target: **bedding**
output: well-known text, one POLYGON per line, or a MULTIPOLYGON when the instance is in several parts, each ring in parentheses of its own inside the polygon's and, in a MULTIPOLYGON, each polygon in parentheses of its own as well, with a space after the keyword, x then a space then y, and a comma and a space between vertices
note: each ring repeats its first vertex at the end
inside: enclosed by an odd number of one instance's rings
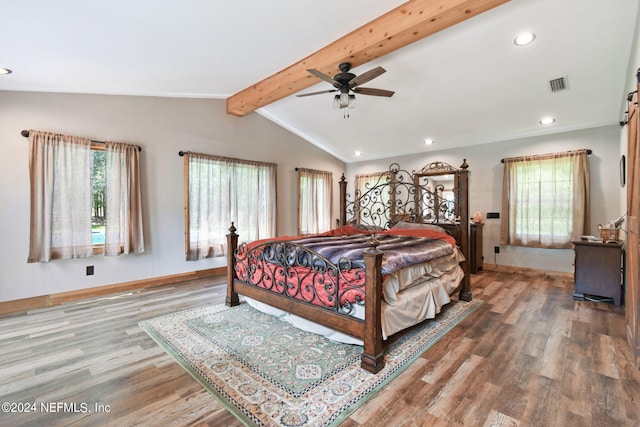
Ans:
POLYGON ((452 255, 446 255, 427 262, 421 263, 404 268, 396 272, 386 275, 383 280, 382 288, 384 301, 388 304, 393 305, 397 302, 398 293, 405 289, 420 283, 431 278, 437 278, 459 266, 459 263, 463 261, 464 257, 456 246, 452 255))
MULTIPOLYGON (((344 226, 329 232, 307 237, 267 239, 240 246, 235 267, 238 278, 253 283, 259 287, 320 306, 333 308, 344 314, 355 315, 356 307, 364 301, 364 260, 363 253, 368 247, 370 233, 351 226, 344 226), (328 266, 338 266, 337 270, 328 266)), ((398 292, 411 284, 400 283, 407 280, 415 282, 425 275, 435 274, 444 268, 441 263, 453 259, 459 259, 453 238, 445 233, 430 229, 397 229, 377 232, 378 249, 384 252, 382 267, 383 283, 388 280, 388 285, 383 285, 385 298, 391 303, 395 302, 398 292), (401 271, 414 265, 420 266, 412 272, 401 271), (438 260, 437 264, 428 264, 432 260, 438 260)))
MULTIPOLYGON (((340 311, 359 319, 364 319, 364 262, 362 253, 368 246, 371 232, 352 226, 343 226, 329 232, 313 236, 299 237, 290 236, 250 243, 246 249, 262 256, 240 256, 235 268, 241 271, 250 271, 257 286, 294 297, 321 306, 333 305, 336 295, 342 295, 340 311), (324 272, 328 277, 313 274, 303 277, 307 272, 303 266, 319 262, 309 259, 311 253, 305 252, 292 258, 289 269, 281 269, 273 262, 282 258, 276 254, 294 253, 276 246, 285 242, 299 245, 320 255, 336 265, 349 258, 352 268, 342 273, 349 280, 335 281, 335 272, 324 272)), ((382 333, 384 340, 392 334, 436 315, 450 300, 450 293, 456 289, 463 275, 459 264, 464 258, 456 246, 452 237, 438 227, 396 228, 376 233, 379 244, 378 248, 384 253, 382 264, 382 294, 385 303, 382 308, 382 333)), ((320 334, 340 342, 359 344, 363 341, 275 308, 248 297, 247 302, 259 310, 277 316, 301 329, 320 334)))
POLYGON ((433 224, 417 223, 413 223, 405 221, 400 221, 394 225, 391 229, 429 229, 439 231, 446 234, 446 230, 440 226, 433 224))
MULTIPOLYGON (((455 244, 455 239, 448 234, 429 229, 401 229, 397 228, 378 232, 375 236, 379 242, 378 249, 384 253, 382 269, 383 276, 397 271, 411 265, 428 261, 443 256, 452 254, 455 244)), ((357 266, 364 266, 362 252, 368 248, 367 242, 372 233, 356 230, 352 230, 340 228, 331 232, 312 237, 308 237, 293 241, 312 250, 334 263, 338 263, 340 259, 349 259, 357 266)))

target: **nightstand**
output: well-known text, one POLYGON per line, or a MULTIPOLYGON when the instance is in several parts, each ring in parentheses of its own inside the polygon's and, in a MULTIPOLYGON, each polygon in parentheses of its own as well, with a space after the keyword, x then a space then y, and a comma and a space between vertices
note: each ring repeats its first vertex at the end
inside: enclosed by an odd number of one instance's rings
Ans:
POLYGON ((585 296, 592 296, 612 298, 616 306, 620 306, 622 302, 623 253, 622 243, 605 243, 577 240, 573 242, 575 253, 575 282, 573 299, 585 299, 585 296))
MULTIPOLYGON (((480 272, 483 268, 483 253, 482 249, 483 243, 483 237, 482 232, 483 228, 483 224, 477 223, 470 223, 469 227, 469 258, 468 260, 470 273, 474 274, 480 272)), ((457 241, 460 236, 459 224, 438 224, 450 233, 457 241)))

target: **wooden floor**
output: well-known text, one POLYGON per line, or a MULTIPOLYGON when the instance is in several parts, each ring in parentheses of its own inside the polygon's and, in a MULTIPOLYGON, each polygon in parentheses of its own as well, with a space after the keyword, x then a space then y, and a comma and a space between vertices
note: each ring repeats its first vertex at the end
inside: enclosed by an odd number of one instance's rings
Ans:
MULTIPOLYGON (((640 372, 632 366, 632 358, 624 334, 624 310, 605 303, 573 301, 571 280, 487 270, 472 276, 473 296, 486 302, 481 308, 457 326, 376 396, 344 422, 344 426, 640 426, 640 372)), ((232 426, 241 424, 140 329, 138 322, 155 316, 224 299, 224 278, 205 279, 104 298, 93 299, 0 318, 0 400, 22 413, 0 412, 0 425, 65 426, 189 425, 232 426)))

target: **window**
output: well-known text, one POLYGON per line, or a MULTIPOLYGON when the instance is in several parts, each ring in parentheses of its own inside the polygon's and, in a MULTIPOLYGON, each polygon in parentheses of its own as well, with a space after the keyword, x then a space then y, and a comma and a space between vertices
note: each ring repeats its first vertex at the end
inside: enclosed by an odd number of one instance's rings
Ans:
POLYGON ((331 230, 332 202, 332 188, 333 178, 331 172, 298 168, 298 234, 302 235, 315 234, 331 230))
MULTIPOLYGON (((355 197, 356 199, 360 197, 372 188, 377 187, 386 182, 390 182, 391 178, 391 173, 387 171, 383 172, 380 172, 368 174, 359 174, 355 176, 355 197)), ((389 200, 390 196, 387 191, 387 194, 381 195, 385 200, 389 200)))
POLYGON ((94 247, 94 252, 96 252, 96 246, 100 246, 100 252, 102 251, 105 242, 106 206, 106 157, 104 149, 92 148, 92 166, 91 171, 92 193, 92 244, 94 247))
POLYGON ((104 198, 97 212, 105 217, 104 255, 114 255, 144 251, 139 183, 138 158, 138 146, 109 142, 100 145, 104 159, 104 167, 100 166, 101 155, 96 156, 98 164, 94 165, 94 144, 86 138, 36 131, 29 131, 29 164, 31 191, 30 240, 28 262, 44 262, 54 259, 83 258, 93 255, 92 219, 96 205, 93 189, 93 178, 104 171, 104 198))
POLYGON ((389 212, 392 204, 392 182, 393 176, 391 172, 387 171, 367 174, 359 174, 355 176, 355 192, 353 217, 360 223, 371 225, 385 226, 380 222, 385 222, 390 218, 381 218, 377 213, 384 212, 389 212), (374 188, 382 189, 379 191, 371 192, 369 191, 374 188))
POLYGON ((227 158, 187 152, 184 156, 185 178, 185 248, 187 260, 195 260, 226 255, 226 236, 232 221, 236 224, 240 238, 244 241, 256 240, 276 236, 276 176, 277 168, 275 164, 227 158))
POLYGON ((570 152, 510 159, 505 159, 505 166, 503 184, 503 210, 506 216, 501 225, 501 244, 547 248, 570 248, 572 239, 585 233, 589 228, 589 176, 588 159, 586 150, 578 150, 570 152))

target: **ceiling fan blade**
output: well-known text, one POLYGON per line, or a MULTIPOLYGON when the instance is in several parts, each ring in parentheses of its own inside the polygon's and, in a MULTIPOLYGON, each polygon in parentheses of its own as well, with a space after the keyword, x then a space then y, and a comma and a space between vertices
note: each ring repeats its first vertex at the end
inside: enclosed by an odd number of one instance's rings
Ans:
POLYGON ((387 71, 383 68, 379 66, 359 75, 350 80, 348 84, 353 88, 360 85, 365 83, 373 79, 386 72, 387 71))
POLYGON ((317 77, 333 85, 334 87, 338 88, 342 85, 339 82, 335 80, 331 77, 314 69, 307 69, 308 72, 317 77))
POLYGON ((295 95, 298 97, 301 97, 310 96, 314 95, 327 93, 334 92, 338 91, 338 89, 333 89, 329 90, 326 90, 308 93, 295 95))
POLYGON ((369 95, 386 97, 390 97, 396 92, 387 90, 372 88, 355 88, 354 87, 353 92, 364 95, 369 95))

